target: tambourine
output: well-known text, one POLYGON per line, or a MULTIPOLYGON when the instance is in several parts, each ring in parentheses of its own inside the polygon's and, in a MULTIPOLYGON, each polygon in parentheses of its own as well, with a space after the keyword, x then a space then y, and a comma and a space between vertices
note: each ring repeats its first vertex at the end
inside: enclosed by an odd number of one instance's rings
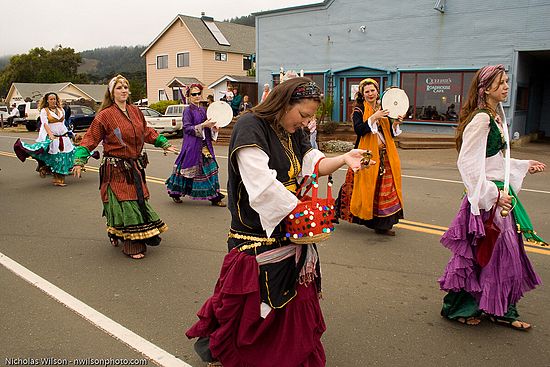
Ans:
POLYGON ((395 119, 399 116, 405 116, 409 108, 409 99, 405 91, 396 87, 392 87, 383 93, 381 100, 382 109, 385 109, 389 111, 389 117, 395 119))
POLYGON ((221 101, 217 101, 212 103, 208 106, 207 113, 207 118, 212 120, 216 122, 216 127, 221 128, 226 126, 230 124, 233 118, 233 111, 231 107, 228 103, 221 101))

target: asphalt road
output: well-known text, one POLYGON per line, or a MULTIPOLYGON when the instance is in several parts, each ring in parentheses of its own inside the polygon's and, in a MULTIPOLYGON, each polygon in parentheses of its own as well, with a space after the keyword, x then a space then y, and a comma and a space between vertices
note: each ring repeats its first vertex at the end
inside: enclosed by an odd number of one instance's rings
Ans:
MULTIPOLYGON (((147 148, 151 162, 147 171, 152 205, 170 228, 159 247, 150 248, 145 259, 138 261, 128 258, 108 243, 98 190, 97 161, 93 161, 82 179, 68 178, 65 188, 52 187, 49 178, 39 179, 33 160, 22 163, 14 157, 12 146, 17 136, 32 140, 37 133, 0 131, 0 264, 0 359, 0 364, 30 364, 30 360, 52 357, 75 365, 74 358, 139 359, 152 346, 159 348, 157 359, 175 366, 166 356, 174 356, 192 366, 204 366, 193 351, 193 342, 186 339, 184 332, 196 319, 195 313, 212 291, 226 250, 229 213, 226 209, 188 200, 178 206, 169 199, 161 182, 170 174, 175 155, 165 156, 153 147, 147 148), (5 266, 10 259, 58 288, 53 293, 66 292, 121 328, 124 339, 131 332, 139 335, 125 340, 138 340, 131 347, 100 328, 103 323, 94 316, 84 317, 52 298, 5 266)), ((439 244, 439 237, 456 213, 463 190, 455 164, 457 154, 452 150, 401 151, 406 220, 401 223, 394 238, 379 237, 371 230, 346 223, 340 224, 332 238, 320 245, 323 276, 323 309, 327 330, 323 337, 328 366, 550 366, 550 296, 545 285, 530 293, 518 304, 521 317, 535 326, 530 332, 520 332, 485 321, 477 327, 469 327, 443 320, 439 315, 443 295, 436 282, 449 258, 449 252, 439 244)), ((521 197, 539 234, 550 240, 550 173, 528 176, 521 197)), ((550 285, 550 250, 543 248, 528 247, 528 254, 543 282, 550 285)), ((538 159, 550 164, 550 145, 533 144, 512 151, 512 157, 538 159)), ((227 177, 227 146, 216 146, 223 188, 227 177)), ((341 170, 335 174, 335 189, 341 186, 345 172, 341 170)), ((179 147, 182 139, 171 139, 179 147)))

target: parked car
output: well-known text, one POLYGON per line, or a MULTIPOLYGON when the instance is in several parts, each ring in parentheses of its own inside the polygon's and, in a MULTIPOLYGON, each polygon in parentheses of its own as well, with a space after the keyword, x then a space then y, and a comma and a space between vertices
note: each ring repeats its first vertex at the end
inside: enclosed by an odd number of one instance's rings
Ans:
MULTIPOLYGON (((171 113, 171 115, 163 115, 157 111, 147 107, 139 107, 143 114, 147 123, 147 125, 153 128, 160 133, 175 133, 179 137, 183 136, 183 132, 182 119, 183 110, 186 105, 177 105, 180 106, 185 106, 181 108, 182 112, 178 115, 173 115, 178 111, 166 111, 171 113)), ((169 108, 174 106, 168 106, 169 108)))
POLYGON ((9 116, 8 107, 6 106, 0 106, 0 118, 2 119, 4 126, 7 126, 7 120, 9 116))
POLYGON ((24 124, 27 128, 28 131, 36 131, 36 122, 39 117, 38 102, 31 101, 33 102, 17 102, 16 108, 19 110, 19 117, 15 118, 14 121, 15 124, 24 124))
POLYGON ((69 105, 71 112, 69 119, 65 122, 69 130, 73 131, 78 130, 82 130, 86 129, 90 126, 92 122, 95 117, 95 111, 91 108, 87 106, 79 105, 69 105))

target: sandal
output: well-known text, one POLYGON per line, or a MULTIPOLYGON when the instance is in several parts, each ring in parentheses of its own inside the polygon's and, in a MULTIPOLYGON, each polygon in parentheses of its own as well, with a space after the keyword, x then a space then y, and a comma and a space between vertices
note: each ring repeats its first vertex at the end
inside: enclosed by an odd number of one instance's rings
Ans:
POLYGON ((446 317, 447 319, 451 321, 455 321, 461 324, 471 326, 476 326, 480 324, 481 322, 481 318, 477 316, 472 316, 468 317, 464 317, 450 318, 446 317))
POLYGON ((227 206, 226 203, 221 200, 217 201, 210 202, 212 206, 225 207, 227 206))
POLYGON ((179 204, 183 203, 183 202, 180 197, 171 197, 174 202, 179 204))
POLYGON ((526 331, 530 329, 531 325, 525 322, 518 320, 512 320, 501 317, 494 316, 490 316, 490 319, 493 323, 498 324, 503 326, 507 326, 515 330, 526 331))
POLYGON ((375 233, 377 234, 389 236, 394 236, 396 235, 395 231, 391 230, 387 229, 389 230, 379 229, 375 229, 375 233))

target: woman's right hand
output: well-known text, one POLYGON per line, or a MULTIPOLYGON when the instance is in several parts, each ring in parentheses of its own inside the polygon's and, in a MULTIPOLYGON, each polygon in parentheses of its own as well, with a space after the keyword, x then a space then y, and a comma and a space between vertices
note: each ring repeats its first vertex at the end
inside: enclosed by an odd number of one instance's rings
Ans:
POLYGON ((389 115, 389 110, 385 109, 381 109, 377 111, 372 115, 372 119, 376 120, 376 121, 383 117, 385 117, 389 115))
POLYGON ((373 160, 371 158, 367 165, 363 165, 363 157, 364 159, 363 153, 368 151, 361 149, 353 149, 344 154, 343 156, 345 164, 346 164, 355 172, 362 168, 368 168, 377 163, 373 160))
POLYGON ((55 140, 55 135, 51 134, 48 134, 48 136, 51 141, 55 140))
POLYGON ((216 122, 211 120, 212 119, 208 119, 201 124, 203 128, 211 128, 215 126, 216 124, 216 122))
POLYGON ((498 201, 497 205, 506 210, 510 211, 512 208, 512 196, 511 196, 507 194, 503 191, 500 191, 500 197, 498 201))

